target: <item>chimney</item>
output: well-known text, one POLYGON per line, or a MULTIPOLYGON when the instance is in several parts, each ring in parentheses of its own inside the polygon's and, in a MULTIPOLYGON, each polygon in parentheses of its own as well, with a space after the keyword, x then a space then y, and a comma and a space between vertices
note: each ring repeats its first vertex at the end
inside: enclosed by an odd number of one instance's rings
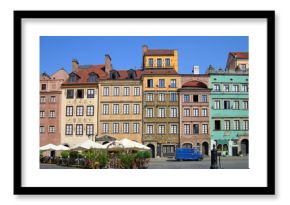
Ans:
POLYGON ((106 73, 110 73, 110 72, 112 69, 111 59, 110 55, 106 54, 105 57, 105 71, 106 73))
POLYGON ((79 63, 77 59, 73 59, 72 62, 72 70, 73 72, 77 72, 78 71, 79 63))
POLYGON ((194 65, 193 68, 192 73, 193 71, 193 74, 199 75, 200 74, 200 70, 198 65, 194 65))
POLYGON ((144 55, 144 53, 148 51, 148 46, 147 45, 143 45, 142 48, 142 55, 144 55))

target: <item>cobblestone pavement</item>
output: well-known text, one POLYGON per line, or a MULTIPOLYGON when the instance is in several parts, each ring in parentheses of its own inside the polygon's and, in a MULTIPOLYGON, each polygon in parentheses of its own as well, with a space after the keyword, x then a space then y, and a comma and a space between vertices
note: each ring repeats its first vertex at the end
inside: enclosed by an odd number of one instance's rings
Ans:
MULTIPOLYGON (((209 169, 210 167, 210 158, 205 158, 204 160, 200 161, 176 161, 172 159, 162 158, 153 158, 155 159, 150 159, 150 161, 148 169, 209 169)), ((247 169, 249 168, 248 157, 221 157, 221 168, 224 169, 247 169)), ((52 164, 40 164, 40 169, 77 169, 73 167, 60 166, 52 164)))
MULTIPOLYGON (((172 159, 156 158, 157 159, 152 159, 150 160, 149 169, 209 169, 211 163, 210 158, 205 158, 204 160, 200 161, 176 161, 172 159)), ((222 170, 223 169, 247 169, 249 168, 248 161, 248 157, 221 157, 220 162, 222 170)))

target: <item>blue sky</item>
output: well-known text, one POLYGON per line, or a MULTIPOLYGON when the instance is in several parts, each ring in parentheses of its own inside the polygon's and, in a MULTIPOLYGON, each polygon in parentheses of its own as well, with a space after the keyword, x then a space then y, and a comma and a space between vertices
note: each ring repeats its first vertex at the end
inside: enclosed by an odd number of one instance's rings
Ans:
POLYGON ((104 64, 105 54, 109 54, 112 59, 113 68, 117 70, 122 69, 140 68, 142 61, 142 45, 146 44, 149 48, 156 49, 178 49, 179 67, 179 73, 191 73, 193 65, 199 65, 202 73, 204 73, 207 67, 211 64, 216 68, 225 67, 227 57, 229 52, 234 51, 248 51, 248 36, 158 36, 106 36, 102 37, 98 36, 42 36, 40 39, 40 71, 52 74, 60 68, 65 67, 66 71, 71 72, 71 60, 76 57, 81 65, 94 64, 104 64))

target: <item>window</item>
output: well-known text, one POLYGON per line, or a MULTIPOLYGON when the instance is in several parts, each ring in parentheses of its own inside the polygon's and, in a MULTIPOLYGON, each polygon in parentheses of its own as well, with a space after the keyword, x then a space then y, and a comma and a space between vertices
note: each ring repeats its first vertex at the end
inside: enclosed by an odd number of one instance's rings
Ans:
POLYGON ((184 95, 184 102, 189 102, 189 95, 184 95))
POLYGON ((73 99, 74 97, 74 90, 70 89, 68 90, 67 91, 67 99, 73 99))
POLYGON ((159 86, 160 88, 164 88, 165 86, 165 80, 163 79, 159 79, 159 86))
POLYGON ((243 101, 243 108, 247 110, 248 108, 248 101, 243 101))
POLYGON ((220 101, 219 100, 215 100, 214 103, 214 109, 220 109, 220 101))
POLYGON ((93 116, 94 114, 94 106, 87 106, 87 116, 93 116))
POLYGON ((113 114, 119 114, 119 104, 113 104, 113 114))
POLYGON ((165 61, 165 65, 168 67, 170 67, 170 58, 166 58, 165 61))
POLYGON ((119 123, 113 123, 113 133, 119 133, 119 123))
POLYGON ((188 124, 184 124, 184 133, 185 135, 189 135, 190 133, 190 125, 188 124))
POLYGON ((87 92, 87 98, 94 98, 94 89, 88 89, 87 92))
POLYGON ((45 131, 45 127, 44 126, 40 126, 40 133, 44 133, 45 131))
POLYGON ((148 79, 147 82, 147 87, 149 88, 153 88, 153 79, 148 79))
POLYGON ((248 92, 248 85, 246 84, 242 84, 241 88, 241 92, 248 92))
POLYGON ((199 112, 198 108, 194 108, 193 111, 193 116, 195 117, 199 116, 199 112))
POLYGON ((207 95, 202 95, 202 102, 207 102, 207 95))
POLYGON ((207 116, 207 108, 202 108, 202 116, 207 116))
POLYGON ((170 101, 175 102, 177 101, 177 93, 170 93, 170 101))
POLYGON ((124 96, 130 96, 130 87, 124 87, 124 96))
POLYGON ((133 106, 133 110, 134 114, 139 114, 140 112, 140 105, 138 104, 134 104, 133 106))
POLYGON ((227 84, 225 85, 224 86, 224 92, 229 92, 229 85, 227 84))
POLYGON ((133 123, 133 133, 139 133, 140 131, 139 132, 140 128, 140 124, 138 123, 133 123))
POLYGON ((42 84, 41 86, 41 90, 46 90, 46 84, 42 84))
POLYGON ((171 125, 170 128, 170 134, 177 134, 177 125, 171 125))
POLYGON ((162 67, 162 59, 161 58, 157 58, 157 67, 162 67))
POLYGON ((70 73, 69 80, 71 82, 76 82, 77 80, 77 76, 76 75, 72 73, 71 75, 70 73))
POLYGON ((147 101, 153 101, 153 94, 152 93, 148 93, 147 96, 147 101))
POLYGON ((140 94, 140 87, 134 87, 134 96, 139 96, 140 94))
POLYGON ((83 111, 84 107, 82 106, 76 106, 76 116, 83 116, 83 111))
POLYGON ((66 125, 65 134, 68 135, 73 135, 73 125, 69 124, 66 125))
POLYGON ((77 96, 75 97, 80 98, 84 98, 84 90, 82 89, 77 89, 77 96))
POLYGON ((73 116, 73 106, 66 106, 66 116, 73 116))
POLYGON ((202 124, 202 134, 207 134, 208 132, 208 125, 206 124, 202 124))
POLYGON ((244 130, 248 130, 249 128, 249 121, 247 120, 245 120, 243 121, 244 127, 243 126, 244 130))
POLYGON ((193 124, 193 134, 199 134, 199 125, 197 124, 193 124))
POLYGON ((49 116, 51 118, 55 118, 56 117, 56 113, 55 110, 51 110, 49 116))
POLYGON ((170 87, 172 88, 176 88, 176 79, 171 79, 170 82, 170 87))
POLYGON ((93 135, 94 131, 94 125, 92 124, 87 124, 86 127, 86 135, 87 135, 90 136, 88 135, 93 135))
POLYGON ((224 109, 230 109, 230 101, 226 100, 224 102, 224 109))
POLYGON ((49 126, 49 133, 55 133, 55 126, 49 126))
POLYGON ((114 87, 113 90, 113 95, 115 96, 119 96, 120 94, 120 88, 118 87, 114 87))
POLYGON ((239 101, 234 101, 233 105, 233 109, 239 109, 239 101))
POLYGON ((103 113, 104 115, 108 115, 109 113, 109 104, 103 104, 103 113))
POLYGON ((77 124, 76 127, 76 135, 83 135, 83 125, 81 124, 77 124))
POLYGON ((129 114, 129 104, 123 104, 123 114, 129 114))
POLYGON ((225 120, 224 123, 224 130, 230 130, 230 121, 229 120, 225 120))
POLYGON ((215 120, 215 130, 221 130, 221 124, 220 120, 215 120))
POLYGON ((129 133, 129 123, 123 123, 123 133, 129 133))
POLYGON ((40 118, 45 118, 45 111, 40 111, 40 118))
POLYGON ((165 134, 165 125, 159 125, 158 128, 158 134, 165 134))
POLYGON ((246 64, 240 64, 241 71, 244 72, 246 71, 246 64))
POLYGON ((40 99, 40 103, 45 103, 46 99, 45 100, 45 96, 41 96, 40 99))
POLYGON ((239 92, 239 85, 233 85, 233 92, 239 92))
POLYGON ((159 108, 158 111, 158 117, 165 117, 165 108, 159 108))
POLYGON ((159 101, 165 101, 165 94, 164 93, 160 93, 159 96, 159 101))
POLYGON ((109 87, 103 87, 103 96, 109 96, 109 87))
POLYGON ((198 95, 193 95, 193 102, 198 102, 198 95))
POLYGON ((234 130, 240 130, 240 121, 238 120, 234 120, 234 130))
POLYGON ((103 133, 108 133, 109 131, 109 124, 107 123, 103 123, 103 133))
POLYGON ((153 108, 147 108, 146 111, 146 117, 153 117, 153 108))
POLYGON ((177 108, 170 108, 170 117, 177 117, 177 108))
POLYGON ((184 108, 184 116, 186 117, 190 116, 190 109, 188 108, 184 108))
POLYGON ((220 90, 220 85, 218 84, 214 84, 213 89, 214 92, 219 92, 220 90))
POLYGON ((148 61, 148 63, 149 67, 153 67, 153 58, 149 58, 148 61))
POLYGON ((145 133, 149 134, 153 134, 153 125, 147 125, 147 132, 145 133))
POLYGON ((56 96, 51 96, 50 99, 51 104, 52 103, 56 103, 56 96))
POLYGON ((97 75, 94 73, 90 73, 92 74, 89 74, 88 82, 96 82, 97 80, 97 75))

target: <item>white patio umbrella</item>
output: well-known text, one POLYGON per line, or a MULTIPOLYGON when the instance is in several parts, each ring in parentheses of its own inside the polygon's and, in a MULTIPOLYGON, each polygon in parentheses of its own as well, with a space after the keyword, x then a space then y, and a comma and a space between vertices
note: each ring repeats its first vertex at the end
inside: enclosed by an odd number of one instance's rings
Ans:
POLYGON ((82 143, 76 145, 71 148, 73 150, 81 150, 96 149, 106 149, 106 146, 100 144, 92 141, 91 140, 87 140, 82 143))
POLYGON ((41 151, 53 151, 57 150, 57 146, 53 144, 48 144, 46 145, 45 145, 41 147, 40 148, 41 151))
POLYGON ((150 150, 150 148, 144 145, 134 141, 130 140, 126 138, 123 138, 125 139, 115 141, 107 144, 106 145, 109 151, 110 150, 116 150, 120 149, 133 150, 150 150))
POLYGON ((69 150, 71 149, 63 145, 58 145, 57 147, 56 145, 57 149, 55 150, 60 151, 62 151, 69 150))

